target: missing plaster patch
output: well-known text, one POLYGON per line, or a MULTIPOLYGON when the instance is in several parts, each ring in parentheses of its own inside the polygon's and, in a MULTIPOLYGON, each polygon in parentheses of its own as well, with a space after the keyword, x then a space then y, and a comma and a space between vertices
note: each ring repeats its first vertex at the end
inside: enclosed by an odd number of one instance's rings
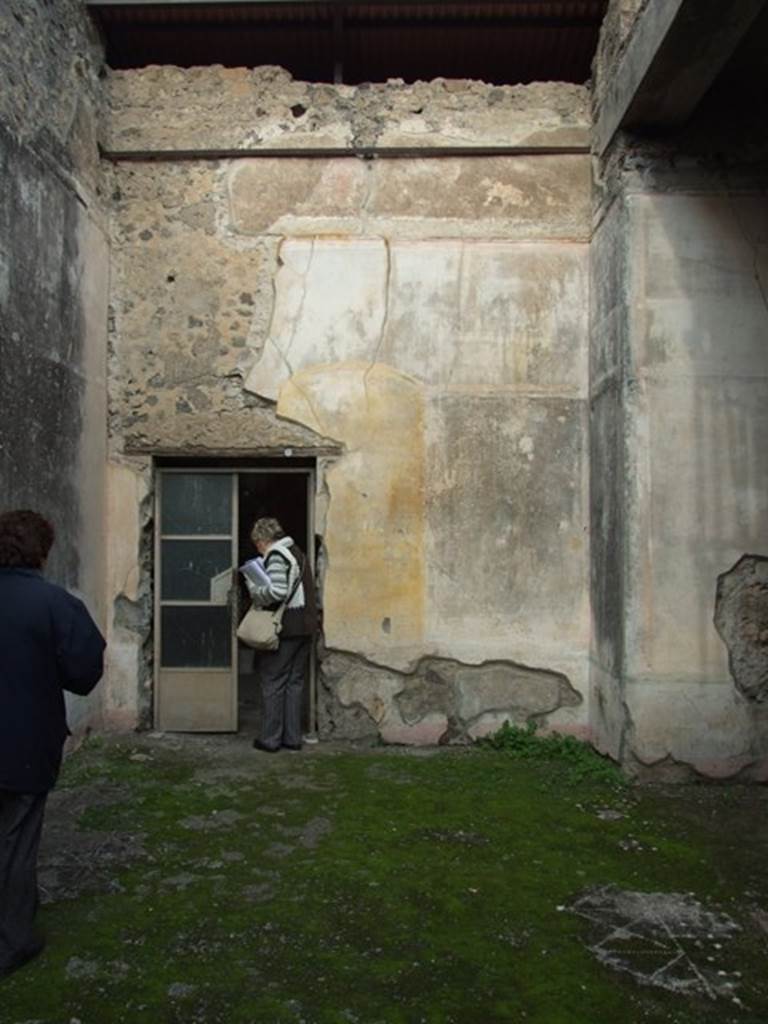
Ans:
POLYGON ((358 738, 357 730, 365 725, 364 735, 370 735, 371 726, 383 735, 398 736, 397 742, 466 742, 501 725, 504 719, 520 724, 543 719, 560 708, 579 705, 583 698, 560 673, 518 665, 512 662, 496 661, 473 665, 446 658, 423 657, 410 672, 378 665, 350 652, 332 651, 321 662, 321 680, 325 697, 323 732, 348 738, 358 738), (429 741, 423 738, 428 724, 430 736, 439 721, 443 723, 437 736, 429 741))
POLYGON ((745 554, 729 571, 720 575, 717 582, 714 623, 720 636, 728 649, 730 671, 737 689, 748 700, 758 703, 768 703, 768 557, 745 554))
POLYGON ((402 691, 395 695, 395 702, 403 722, 407 725, 417 724, 430 714, 436 713, 443 714, 448 718, 452 716, 455 699, 455 690, 449 673, 442 672, 431 665, 422 672, 418 671, 413 678, 404 680, 405 685, 402 691))
POLYGON ((114 626, 138 633, 142 633, 146 629, 147 611, 144 600, 133 601, 123 594, 118 594, 114 602, 114 626))

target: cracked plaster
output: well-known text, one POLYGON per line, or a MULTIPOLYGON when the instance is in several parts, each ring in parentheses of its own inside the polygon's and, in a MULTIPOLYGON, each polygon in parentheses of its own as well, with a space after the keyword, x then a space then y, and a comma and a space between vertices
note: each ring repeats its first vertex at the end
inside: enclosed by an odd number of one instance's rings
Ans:
POLYGON ((385 362, 434 387, 501 388, 578 397, 586 393, 584 253, 553 244, 525 244, 483 241, 390 241, 380 238, 328 239, 288 239, 280 245, 274 309, 266 343, 244 382, 247 390, 276 401, 282 383, 302 368, 351 358, 385 362))

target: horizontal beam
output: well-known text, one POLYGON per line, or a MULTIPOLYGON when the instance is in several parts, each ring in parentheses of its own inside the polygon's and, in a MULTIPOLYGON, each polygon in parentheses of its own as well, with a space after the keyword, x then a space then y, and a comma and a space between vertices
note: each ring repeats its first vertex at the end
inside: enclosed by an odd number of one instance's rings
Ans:
POLYGON ((766 0, 651 0, 639 15, 624 55, 613 73, 597 113, 595 132, 596 150, 603 154, 618 130, 633 128, 669 127, 681 124, 689 118, 728 60, 749 28, 766 4, 766 0))
MULTIPOLYGON (((345 7, 386 5, 391 6, 395 3, 399 6, 434 6, 434 0, 84 0, 86 7, 96 8, 119 7, 195 6, 226 6, 249 5, 253 6, 270 5, 275 6, 313 4, 317 6, 338 6, 345 7)), ((496 0, 489 6, 515 8, 524 3, 528 8, 532 0, 496 0)), ((472 2, 449 0, 440 6, 450 9, 460 7, 466 9, 469 14, 476 5, 472 2)), ((539 0, 543 4, 547 4, 550 0, 539 0)))
POLYGON ((387 159, 424 159, 454 157, 515 157, 588 155, 590 151, 588 146, 551 146, 547 147, 495 146, 437 147, 420 147, 302 148, 291 148, 168 150, 119 150, 100 148, 100 158, 112 162, 157 162, 222 160, 272 158, 288 159, 293 158, 313 159, 332 158, 355 158, 364 160, 387 159))
MULTIPOLYGON (((541 29, 598 29, 602 19, 592 16, 572 16, 528 15, 517 17, 494 12, 485 17, 449 13, 435 17, 432 13, 421 14, 414 8, 409 13, 401 12, 396 16, 379 19, 366 13, 363 17, 347 10, 337 21, 342 30, 368 28, 373 32, 381 29, 392 30, 400 28, 459 29, 464 32, 477 28, 483 31, 496 28, 510 30, 530 28, 541 29)), ((259 20, 255 11, 250 19, 246 15, 236 21, 211 18, 186 20, 183 12, 162 22, 152 21, 136 15, 128 21, 117 19, 106 10, 94 10, 94 14, 109 28, 119 27, 120 31, 166 33, 178 32, 181 26, 187 32, 194 29, 201 33, 255 30, 262 34, 272 31, 283 31, 287 25, 296 25, 310 32, 323 25, 329 27, 334 23, 333 10, 329 10, 310 23, 297 11, 287 11, 278 18, 265 21, 259 20)))
MULTIPOLYGON (((352 5, 356 3, 375 3, 392 2, 392 0, 85 0, 85 6, 90 7, 145 7, 168 6, 227 6, 246 5, 257 6, 266 4, 278 6, 283 5, 320 4, 337 6, 343 4, 352 5)), ((431 0, 396 0, 400 3, 413 4, 427 3, 431 0)))

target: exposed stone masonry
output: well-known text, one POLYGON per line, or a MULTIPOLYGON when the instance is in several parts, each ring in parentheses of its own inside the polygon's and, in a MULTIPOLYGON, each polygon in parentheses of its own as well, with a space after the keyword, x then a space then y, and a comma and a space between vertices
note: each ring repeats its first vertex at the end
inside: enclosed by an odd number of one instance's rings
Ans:
POLYGON ((715 615, 715 625, 729 652, 729 667, 737 688, 746 699, 761 704, 768 704, 768 558, 744 555, 732 569, 718 578, 715 615))
POLYGON ((83 195, 100 193, 101 168, 97 144, 104 114, 103 55, 97 32, 78 0, 61 0, 46 4, 28 0, 5 0, 0 7, 0 121, 20 143, 44 154, 57 173, 83 195))
POLYGON ((577 707, 583 699, 563 675, 499 661, 470 665, 447 659, 429 657, 421 659, 411 672, 399 672, 346 653, 331 651, 323 659, 321 667, 321 726, 324 733, 335 738, 352 739, 379 736, 386 742, 405 743, 465 743, 496 730, 506 721, 516 725, 547 721, 547 716, 563 707, 577 707))
POLYGON ((538 83, 522 86, 492 86, 481 82, 442 79, 405 85, 401 80, 354 86, 297 82, 282 68, 231 69, 215 66, 189 69, 153 67, 131 71, 113 71, 110 76, 111 116, 106 148, 116 153, 173 150, 317 149, 371 147, 571 146, 588 145, 589 93, 583 86, 560 83, 538 83))

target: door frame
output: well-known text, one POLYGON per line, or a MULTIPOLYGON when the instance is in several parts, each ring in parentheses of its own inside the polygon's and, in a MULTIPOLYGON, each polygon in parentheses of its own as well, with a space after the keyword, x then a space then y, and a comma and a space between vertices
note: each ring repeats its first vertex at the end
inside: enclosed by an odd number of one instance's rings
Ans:
MULTIPOLYGON (((153 598, 153 723, 155 728, 163 728, 160 720, 162 631, 161 618, 162 603, 160 581, 162 533, 161 508, 163 476, 172 474, 219 473, 232 475, 232 514, 231 521, 233 556, 237 554, 236 547, 239 534, 239 486, 241 475, 306 475, 306 525, 309 542, 306 554, 314 577, 316 580, 315 549, 315 502, 317 467, 314 458, 311 465, 258 465, 258 458, 243 464, 233 459, 232 464, 222 465, 220 460, 213 458, 209 464, 199 457, 195 457, 192 465, 184 465, 181 458, 176 465, 154 465, 154 491, 153 598)), ((233 729, 201 729, 196 731, 238 731, 239 675, 235 585, 230 588, 229 602, 231 621, 231 692, 230 721, 235 725, 233 729)), ((315 733, 317 726, 316 663, 314 644, 310 655, 309 678, 309 729, 315 733)), ((202 674, 211 670, 191 667, 179 671, 202 674)), ((274 457, 264 457, 264 462, 274 463, 274 457)), ((196 539, 206 539, 206 535, 196 535, 196 539)))

